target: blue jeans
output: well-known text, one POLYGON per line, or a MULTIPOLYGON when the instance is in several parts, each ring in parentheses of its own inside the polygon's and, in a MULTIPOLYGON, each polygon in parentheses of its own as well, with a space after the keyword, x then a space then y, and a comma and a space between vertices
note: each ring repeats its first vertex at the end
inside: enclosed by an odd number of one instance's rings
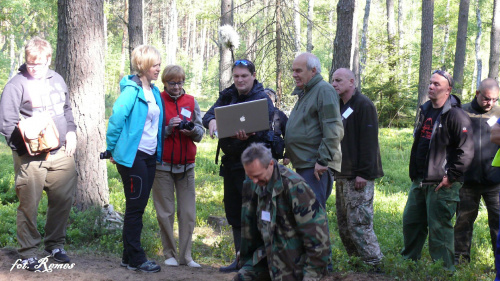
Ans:
POLYGON ((333 183, 333 177, 329 169, 329 170, 321 175, 319 182, 316 178, 314 174, 314 168, 307 168, 303 169, 296 169, 296 171, 299 175, 303 177, 306 182, 311 188, 314 192, 318 201, 321 205, 326 211, 326 202, 332 191, 333 183))

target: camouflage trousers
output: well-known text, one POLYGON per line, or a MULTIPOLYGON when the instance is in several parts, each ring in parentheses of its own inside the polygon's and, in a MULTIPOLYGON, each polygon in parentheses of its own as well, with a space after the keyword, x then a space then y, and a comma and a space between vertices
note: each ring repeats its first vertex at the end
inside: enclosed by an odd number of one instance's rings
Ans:
POLYGON ((367 181, 365 188, 362 190, 355 190, 355 180, 341 179, 336 179, 336 200, 337 218, 339 231, 339 235, 347 252, 351 256, 359 256, 366 264, 373 265, 380 263, 381 259, 383 258, 378 241, 373 229, 373 208, 374 186, 374 181, 367 181))

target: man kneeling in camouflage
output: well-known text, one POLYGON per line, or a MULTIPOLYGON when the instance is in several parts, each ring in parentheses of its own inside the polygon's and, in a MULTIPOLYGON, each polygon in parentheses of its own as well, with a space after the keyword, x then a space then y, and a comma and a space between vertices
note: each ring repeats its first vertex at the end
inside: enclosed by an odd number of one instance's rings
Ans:
POLYGON ((242 154, 241 159, 246 173, 248 177, 243 184, 242 199, 242 234, 239 265, 241 268, 233 280, 319 280, 327 274, 327 266, 329 258, 329 241, 326 214, 325 210, 316 199, 313 191, 300 176, 285 166, 278 164, 276 160, 272 159, 271 151, 262 144, 254 142, 242 154))

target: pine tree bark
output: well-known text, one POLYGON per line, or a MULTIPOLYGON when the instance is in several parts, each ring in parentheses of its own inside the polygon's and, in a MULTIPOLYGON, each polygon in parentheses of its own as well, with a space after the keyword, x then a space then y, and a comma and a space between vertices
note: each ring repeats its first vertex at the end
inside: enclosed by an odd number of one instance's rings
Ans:
POLYGON ((334 39, 332 67, 329 74, 329 81, 334 73, 338 68, 350 68, 350 64, 352 41, 353 17, 355 6, 355 0, 339 0, 337 7, 337 26, 335 39, 334 39))
POLYGON ((488 78, 495 78, 498 82, 499 79, 500 49, 500 0, 494 0, 494 5, 492 22, 490 42, 489 70, 488 78))
MULTIPOLYGON (((138 46, 144 44, 143 19, 143 0, 129 0, 129 16, 128 23, 129 45, 129 57, 131 57, 132 51, 138 46)), ((132 65, 130 63, 130 73, 134 72, 133 71, 132 65)))
POLYGON ((365 9, 363 20, 363 26, 361 38, 360 52, 359 73, 357 77, 356 76, 357 82, 357 86, 360 90, 362 87, 362 81, 363 71, 366 64, 367 56, 367 40, 368 28, 370 9, 371 4, 371 0, 366 0, 365 9))
MULTIPOLYGON (((122 40, 121 51, 120 68, 119 81, 122 81, 121 80, 125 74, 126 51, 126 50, 128 35, 128 30, 127 25, 125 22, 123 25, 123 35, 122 40)), ((128 17, 128 0, 124 0, 124 17, 122 18, 127 19, 128 17)), ((119 95, 120 91, 119 85, 116 85, 117 93, 119 95)))
POLYGON ((430 79, 432 68, 432 56, 433 42, 434 4, 434 0, 422 0, 422 13, 421 36, 420 61, 419 74, 418 95, 418 99, 417 112, 416 116, 418 119, 418 115, 420 107, 423 104, 428 100, 428 86, 430 79))
MULTIPOLYGON (((350 68, 353 72, 355 75, 355 77, 359 76, 359 42, 358 38, 359 36, 358 29, 359 31, 358 24, 358 20, 359 1, 355 1, 355 8, 353 14, 353 18, 352 39, 352 47, 351 51, 350 68)), ((357 87, 358 83, 354 85, 357 87)))
POLYGON ((277 103, 279 104, 281 100, 282 93, 282 89, 281 85, 282 81, 282 63, 281 61, 282 55, 281 44, 282 46, 281 35, 282 31, 281 26, 282 11, 281 10, 281 0, 276 0, 276 87, 277 103))
POLYGON ((312 39, 314 12, 314 0, 308 0, 308 12, 307 31, 307 41, 306 52, 312 52, 313 48, 314 48, 312 44, 312 39))
MULTIPOLYGON (((224 47, 219 43, 219 52, 220 56, 219 69, 219 90, 221 91, 231 85, 231 70, 232 60, 231 53, 229 49, 224 47)), ((221 0, 221 17, 220 26, 227 25, 233 25, 233 0, 221 0)))
POLYGON ((74 117, 77 125, 77 135, 78 143, 75 157, 78 174, 78 184, 75 203, 78 209, 83 210, 93 206, 103 206, 109 202, 107 179, 106 161, 99 160, 99 152, 103 151, 105 147, 106 128, 104 118, 104 75, 105 39, 103 4, 103 0, 58 0, 58 32, 56 62, 56 71, 63 77, 67 84, 74 117))
POLYGON ((294 20, 294 27, 295 35, 294 39, 295 47, 295 53, 299 53, 301 49, 300 38, 301 40, 301 32, 300 15, 299 10, 300 12, 299 1, 300 0, 294 0, 294 10, 293 14, 294 20))
POLYGON ((454 85, 453 87, 456 94, 460 97, 462 97, 463 84, 466 49, 467 35, 468 19, 470 0, 460 0, 458 22, 457 36, 454 67, 453 74, 454 85))
MULTIPOLYGON (((479 0, 476 0, 475 7, 476 5, 476 15, 477 29, 478 29, 476 38, 475 43, 475 49, 476 65, 475 69, 476 77, 476 89, 479 89, 479 85, 481 81, 482 64, 482 60, 480 56, 481 46, 480 46, 482 34, 482 24, 481 15, 480 11, 479 0)), ((471 83, 471 93, 475 92, 474 91, 474 83, 471 83)))
POLYGON ((444 33, 445 33, 443 46, 442 46, 440 59, 441 65, 441 69, 446 71, 447 69, 446 64, 445 66, 446 50, 448 45, 449 39, 449 20, 450 4, 450 0, 447 0, 446 13, 445 18, 445 22, 444 33))

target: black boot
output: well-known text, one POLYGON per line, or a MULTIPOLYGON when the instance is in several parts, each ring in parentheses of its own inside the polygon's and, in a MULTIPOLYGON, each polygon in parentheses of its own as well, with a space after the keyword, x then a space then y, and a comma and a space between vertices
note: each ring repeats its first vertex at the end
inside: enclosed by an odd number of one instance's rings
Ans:
POLYGON ((232 229, 233 233, 234 245, 235 245, 236 257, 234 261, 229 265, 224 267, 220 267, 219 271, 224 273, 237 272, 239 269, 238 264, 238 260, 237 256, 240 249, 241 239, 241 228, 237 228, 233 227, 232 229))

